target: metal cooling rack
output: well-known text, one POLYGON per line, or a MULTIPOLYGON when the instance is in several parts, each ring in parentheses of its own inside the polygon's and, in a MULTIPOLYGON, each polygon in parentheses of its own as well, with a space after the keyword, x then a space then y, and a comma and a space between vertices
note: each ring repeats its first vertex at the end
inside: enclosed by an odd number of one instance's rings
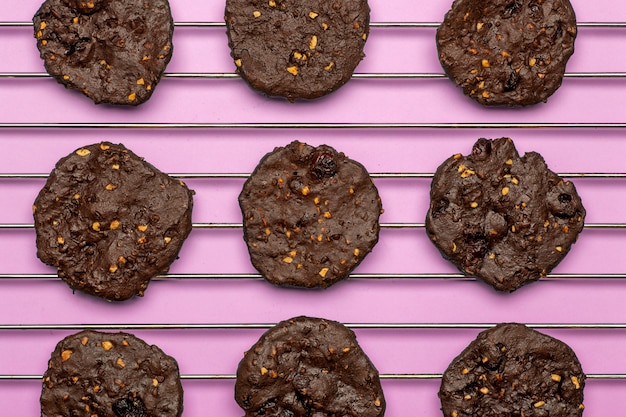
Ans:
MULTIPOLYGON (((626 129, 626 123, 517 123, 275 123, 103 123, 97 122, 71 123, 20 123, 0 122, 0 131, 6 129, 184 129, 339 129, 511 129, 530 128, 553 129, 626 129)), ((136 330, 166 330, 183 331, 228 329, 241 330, 270 328, 275 323, 239 323, 235 324, 213 323, 195 324, 189 323, 161 324, 157 323, 137 324, 112 323, 106 324, 0 324, 0 340, 3 333, 16 330, 32 332, 39 331, 59 331, 88 329, 129 331, 136 330)), ((487 329, 497 323, 349 323, 345 325, 352 329, 379 329, 383 330, 428 329, 456 330, 461 329, 487 329)), ((405 274, 353 273, 350 279, 445 279, 474 280, 462 274, 422 273, 411 273, 405 274)), ((595 330, 626 330, 626 323, 538 323, 526 325, 536 329, 595 330)), ((352 78, 371 79, 446 79, 443 73, 355 73, 352 78)), ((162 279, 261 279, 260 274, 177 273, 156 277, 162 279)), ((549 274, 547 279, 626 279, 626 273, 604 274, 581 273, 577 274, 549 274)), ((229 178, 246 178, 249 173, 208 173, 171 173, 173 177, 211 180, 229 178)), ((381 373, 382 380, 436 380, 442 378, 440 373, 381 373)), ((626 173, 581 172, 577 173, 559 173, 561 177, 581 179, 595 178, 608 181, 626 178, 626 173)), ((436 22, 371 22, 371 28, 436 28, 440 24, 436 22)), ((223 79, 238 78, 236 73, 166 73, 163 78, 223 79)), ((578 72, 564 74, 568 78, 616 79, 626 78, 626 72, 578 72)), ((410 179, 415 178, 432 179, 433 173, 371 173, 372 178, 410 179)), ((235 374, 182 374, 182 380, 234 380, 235 374)), ((626 22, 578 22, 578 28, 626 29, 626 22)), ((47 78, 49 74, 37 72, 2 72, 0 79, 24 79, 47 78)), ((0 280, 23 279, 58 279, 56 274, 0 274, 0 280)), ((194 229, 237 229, 242 227, 241 223, 206 223, 193 223, 194 229)), ((47 174, 0 173, 0 181, 47 178, 47 174)), ((176 27, 207 28, 224 28, 224 22, 175 22, 176 27)), ((626 223, 586 223, 585 228, 619 231, 626 228, 626 223)), ((587 377, 592 380, 626 380, 626 373, 588 373, 587 377)), ((40 380, 42 375, 28 374, 0 374, 0 381, 40 380)), ((32 230, 34 224, 0 223, 0 233, 10 230, 32 230)), ((424 223, 382 223, 381 228, 396 228, 419 229, 424 228, 424 223)), ((16 22, 0 21, 0 28, 15 28, 32 26, 31 22, 16 22)))

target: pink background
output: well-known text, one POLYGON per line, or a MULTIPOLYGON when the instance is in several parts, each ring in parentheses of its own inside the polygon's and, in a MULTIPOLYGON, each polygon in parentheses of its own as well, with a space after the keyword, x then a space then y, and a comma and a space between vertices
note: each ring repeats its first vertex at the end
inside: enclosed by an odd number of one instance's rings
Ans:
MULTIPOLYGON (((547 103, 524 109, 487 109, 466 98, 447 79, 354 79, 336 93, 317 101, 292 104, 260 96, 238 78, 164 78, 149 102, 137 108, 98 107, 77 93, 66 91, 50 78, 0 78, 0 173, 48 173, 59 158, 83 145, 103 140, 121 142, 167 173, 249 173, 267 151, 296 139, 315 145, 326 143, 364 164, 371 173, 431 173, 451 153, 468 153, 477 137, 513 137, 520 152, 539 151, 554 171, 562 173, 623 173, 626 150, 623 127, 573 127, 529 129, 508 126, 468 128, 296 128, 293 123, 442 123, 447 127, 455 123, 625 123, 625 78, 568 78, 547 103), (201 128, 120 129, 23 128, 10 123, 177 123, 208 124, 201 128), (233 123, 289 123, 283 128, 231 128, 233 123)), ((118 305, 73 292, 57 278, 34 279, 22 275, 56 272, 36 259, 33 228, 0 228, 0 376, 41 375, 57 341, 75 330, 7 329, 7 325, 163 324, 272 323, 303 314, 354 324, 410 323, 417 324, 489 324, 507 321, 538 324, 626 323, 624 279, 599 274, 626 274, 625 229, 586 229, 569 255, 552 273, 558 274, 510 294, 500 294, 474 279, 403 278, 403 274, 456 274, 456 269, 442 259, 421 228, 382 229, 379 243, 354 274, 399 274, 394 278, 355 277, 322 292, 276 288, 258 278, 169 278, 154 280, 144 296, 118 305), (591 278, 565 278, 559 274, 588 274, 591 278)), ((382 374, 439 374, 480 329, 357 328, 358 340, 382 374)), ((233 375, 243 352, 257 340, 263 329, 192 329, 183 327, 166 330, 140 329, 132 332, 177 358, 183 375, 233 375)), ((441 73, 434 42, 435 28, 377 28, 372 29, 358 73, 441 73)), ((239 228, 195 228, 170 272, 174 274, 254 274, 239 228)), ((169 73, 233 73, 224 27, 176 28, 169 73)), ((587 374, 626 374, 626 328, 542 330, 568 343, 577 353, 587 374)), ((568 73, 617 72, 626 70, 623 28, 581 28, 568 73)), ((204 178, 186 180, 196 193, 193 220, 198 223, 241 223, 237 199, 243 178, 204 178)), ((421 223, 425 218, 430 180, 416 178, 376 179, 385 209, 382 223, 421 223)), ((384 379, 388 417, 441 416, 437 394, 439 380, 384 379)), ((625 178, 574 179, 588 212, 587 223, 623 223, 626 218, 625 178)), ((232 417, 243 415, 233 399, 233 379, 185 379, 185 417, 213 416, 232 417)), ((31 27, 0 27, 0 73, 43 72, 31 27)), ((370 0, 372 22, 439 22, 451 3, 444 1, 370 0)), ((31 205, 45 179, 0 179, 0 224, 32 224, 31 205)), ((39 413, 40 382, 36 379, 0 379, 0 414, 31 417, 39 413)), ((625 380, 589 379, 587 384, 585 417, 600 417, 623 414, 625 380)), ((618 0, 572 1, 580 22, 626 22, 626 6, 618 0)), ((224 11, 222 1, 171 0, 175 21, 220 22, 224 11)), ((0 21, 29 21, 39 6, 38 0, 0 1, 0 21)))

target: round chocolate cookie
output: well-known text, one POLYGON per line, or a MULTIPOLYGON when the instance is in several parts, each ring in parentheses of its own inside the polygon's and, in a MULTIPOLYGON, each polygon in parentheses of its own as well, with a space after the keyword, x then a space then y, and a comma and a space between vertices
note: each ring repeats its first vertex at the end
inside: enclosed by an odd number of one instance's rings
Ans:
POLYGON ((266 332, 246 354, 239 364, 235 389, 235 398, 247 417, 276 416, 306 417, 311 416, 322 417, 326 416, 383 417, 385 410, 385 401, 377 370, 358 344, 354 333, 340 323, 329 320, 301 316, 281 322, 266 332))
POLYGON ((464 94, 484 105, 526 106, 546 101, 561 85, 567 61, 574 52, 574 43, 577 31, 575 14, 569 0, 497 0, 486 2, 482 0, 455 0, 438 29, 436 37, 439 59, 447 76, 463 89, 464 94))
POLYGON ((581 417, 583 410, 583 393, 585 377, 577 357, 570 347, 561 341, 516 323, 503 323, 480 333, 476 339, 455 358, 444 373, 439 393, 444 417, 499 417, 504 416, 545 417, 581 417))
POLYGON ((171 58, 172 50, 173 23, 168 0, 46 0, 33 18, 35 36, 40 54, 48 73, 66 87, 80 91, 95 102, 128 105, 138 105, 149 99, 171 58))
POLYGON ((171 263, 176 259, 185 239, 191 231, 192 191, 181 181, 170 178, 123 146, 104 142, 81 148, 60 160, 37 197, 33 207, 36 234, 37 254, 42 261, 58 268, 59 275, 71 288, 112 300, 124 300, 143 293, 152 277, 167 272, 171 263))
POLYGON ((271 96, 282 96, 289 100, 318 98, 335 90, 347 82, 364 55, 363 50, 369 31, 369 8, 367 0, 295 0, 291 1, 281 0, 258 1, 242 0, 226 0, 225 16, 229 44, 238 72, 253 88, 271 96))
POLYGON ((496 140, 478 139, 469 156, 455 155, 446 160, 436 171, 431 185, 430 204, 426 220, 426 231, 444 257, 451 261, 464 273, 477 276, 498 290, 513 291, 525 284, 545 276, 563 259, 583 228, 586 213, 573 183, 562 179, 548 168, 544 160, 538 153, 530 152, 520 157, 511 138, 501 138, 496 140))
POLYGON ((253 265, 272 284, 305 287, 327 287, 345 278, 364 258, 378 241, 379 227, 378 219, 382 211, 381 201, 376 188, 364 167, 326 144, 316 148, 301 142, 295 141, 284 147, 279 147, 265 156, 245 183, 239 197, 239 202, 243 216, 244 237, 253 265))
POLYGON ((42 417, 77 416, 124 417, 180 417, 183 409, 183 393, 177 362, 156 346, 150 345, 133 335, 125 333, 105 333, 93 331, 83 331, 67 337, 58 343, 52 355, 43 378, 43 385, 40 400, 42 417))

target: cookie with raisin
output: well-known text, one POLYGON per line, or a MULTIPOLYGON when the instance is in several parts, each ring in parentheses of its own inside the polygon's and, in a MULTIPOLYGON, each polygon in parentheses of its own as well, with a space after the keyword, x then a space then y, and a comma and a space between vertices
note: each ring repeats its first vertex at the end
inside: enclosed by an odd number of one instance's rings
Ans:
POLYGON ((114 333, 87 330, 67 336, 57 344, 48 363, 48 367, 43 376, 43 384, 40 399, 42 417, 75 416, 128 417, 180 417, 183 409, 183 390, 180 380, 178 364, 174 358, 166 354, 157 346, 151 345, 129 333, 114 333))
POLYGON ((322 318, 300 316, 279 323, 270 329, 248 350, 238 366, 235 388, 235 400, 245 412, 245 417, 278 416, 305 417, 310 416, 326 417, 341 416, 380 417, 384 415, 386 404, 378 373, 373 364, 359 345, 354 332, 340 323, 322 318))
POLYGON ((328 94, 336 90, 347 82, 364 56, 363 50, 369 31, 369 6, 367 0, 341 0, 337 1, 319 0, 274 0, 266 1, 226 0, 225 18, 229 43, 237 72, 252 88, 270 96, 283 97, 293 102, 297 99, 314 99, 328 94))
POLYGON ((172 178, 138 156, 121 144, 103 142, 79 148, 59 161, 37 196, 33 206, 36 236, 37 256, 45 263, 57 268, 59 277, 73 289, 114 301, 126 300, 136 295, 142 296, 153 276, 166 273, 176 258, 192 228, 191 218, 193 203, 193 192, 181 181, 172 178))
POLYGON ((265 279, 274 284, 288 286, 325 288, 345 278, 371 251, 377 242, 379 234, 379 218, 382 211, 382 204, 377 189, 364 166, 331 147, 326 145, 315 147, 295 141, 284 147, 278 147, 264 156, 244 185, 238 199, 243 217, 244 237, 252 263, 265 279))
POLYGON ((445 258, 455 264, 463 273, 476 276, 498 290, 511 292, 526 284, 545 276, 565 257, 583 229, 586 212, 574 184, 561 178, 549 169, 543 157, 534 151, 520 157, 511 138, 491 140, 482 138, 475 143, 470 155, 455 154, 438 167, 431 184, 429 208, 426 219, 426 229, 429 237, 445 258))
POLYGON ((440 62, 447 76, 462 89, 464 94, 486 106, 526 106, 544 102, 561 86, 567 63, 573 53, 577 30, 575 13, 569 0, 497 0, 486 2, 479 0, 455 0, 437 31, 436 40, 440 62))
POLYGON ((67 88, 79 91, 97 103, 109 103, 119 105, 140 105, 150 98, 159 82, 172 54, 173 21, 168 0, 45 0, 33 18, 34 32, 41 58, 48 73, 67 88))
POLYGON ((444 417, 490 417, 513 416, 538 417, 542 416, 561 417, 580 417, 584 411, 583 394, 586 376, 574 351, 564 342, 517 323, 502 323, 479 334, 450 364, 443 375, 439 393, 444 417))

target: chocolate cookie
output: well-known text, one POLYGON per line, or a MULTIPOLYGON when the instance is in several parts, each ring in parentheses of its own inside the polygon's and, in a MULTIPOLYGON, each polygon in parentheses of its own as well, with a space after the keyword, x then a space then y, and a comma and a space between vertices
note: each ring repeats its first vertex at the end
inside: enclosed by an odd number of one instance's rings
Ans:
POLYGON ((235 62, 238 74, 254 88, 270 96, 282 96, 289 100, 318 98, 335 90, 347 82, 364 55, 363 50, 369 31, 369 8, 367 0, 341 0, 337 1, 321 0, 272 0, 266 1, 226 0, 225 18, 231 54, 235 62))
POLYGON ((385 401, 377 370, 358 344, 354 333, 340 323, 319 318, 298 317, 279 323, 264 334, 245 355, 238 367, 235 388, 235 398, 247 417, 278 416, 307 417, 340 416, 383 417, 385 410, 385 401))
POLYGON ((284 147, 279 147, 265 156, 245 183, 238 199, 243 215, 244 236, 253 265, 270 282, 275 284, 304 287, 327 287, 346 277, 364 258, 378 241, 379 225, 378 220, 382 210, 381 201, 376 188, 364 167, 326 144, 316 148, 301 142, 295 141, 284 147))
POLYGON ((138 105, 149 99, 161 77, 171 57, 172 49, 173 22, 168 0, 46 0, 33 18, 34 30, 38 48, 48 73, 66 87, 80 91, 95 102, 128 105, 138 105))
POLYGON ((439 393, 444 417, 489 417, 512 416, 539 417, 581 417, 583 410, 583 391, 585 383, 585 376, 578 360, 571 348, 561 341, 516 323, 503 323, 480 333, 476 339, 455 358, 444 373, 439 393))
POLYGON ((543 158, 533 151, 520 157, 511 138, 501 138, 496 140, 478 139, 469 156, 455 155, 446 160, 436 171, 431 185, 430 204, 426 220, 426 229, 429 237, 445 257, 451 261, 463 272, 480 278, 498 290, 513 291, 525 284, 543 277, 563 259, 583 228, 586 213, 573 183, 562 179, 548 168, 543 158))
POLYGON ((181 181, 172 179, 121 145, 105 142, 81 148, 60 160, 37 197, 33 207, 36 233, 37 255, 43 262, 57 267, 59 276, 74 289, 112 300, 124 300, 136 295, 141 296, 153 276, 167 272, 171 263, 175 260, 185 239, 191 231, 192 191, 181 181))
POLYGON ((526 106, 546 101, 561 85, 567 61, 574 52, 574 43, 577 32, 575 14, 569 0, 497 0, 486 2, 479 0, 455 0, 438 29, 436 35, 439 59, 447 76, 463 89, 464 94, 484 105, 526 106))
POLYGON ((52 355, 43 378, 41 401, 41 417, 78 416, 122 417, 180 417, 183 409, 183 391, 180 381, 178 365, 175 359, 165 354, 161 349, 127 333, 105 333, 93 331, 83 331, 67 337, 58 343, 52 355))

